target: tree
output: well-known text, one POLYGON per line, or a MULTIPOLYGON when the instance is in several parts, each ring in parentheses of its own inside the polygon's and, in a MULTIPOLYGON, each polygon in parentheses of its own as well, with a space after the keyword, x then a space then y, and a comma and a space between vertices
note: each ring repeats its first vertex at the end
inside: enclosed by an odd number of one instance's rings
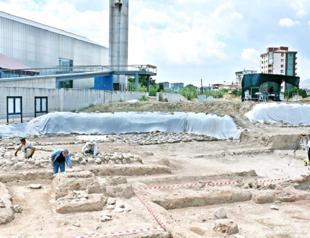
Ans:
POLYGON ((285 92, 285 97, 288 99, 292 98, 293 96, 298 95, 302 97, 302 98, 306 98, 307 97, 307 93, 306 90, 297 88, 298 87, 294 87, 290 89, 285 92))
POLYGON ((188 85, 181 90, 180 93, 183 96, 188 100, 192 100, 196 98, 197 98, 198 94, 197 90, 197 86, 196 88, 195 86, 190 84, 191 85, 188 85))
POLYGON ((206 96, 209 97, 209 96, 215 98, 223 98, 225 94, 227 91, 224 89, 220 89, 218 90, 213 90, 206 92, 206 96))
MULTIPOLYGON (((142 90, 143 92, 148 90, 143 90, 148 88, 148 80, 150 81, 150 89, 152 86, 157 87, 155 80, 149 79, 148 78, 148 76, 140 76, 139 79, 139 85, 138 90, 140 91, 142 90)), ((135 79, 134 77, 130 77, 129 79, 128 77, 128 90, 131 91, 135 91, 135 79)))
POLYGON ((149 96, 156 96, 157 93, 159 89, 158 85, 154 84, 156 85, 151 85, 150 87, 149 96))
POLYGON ((237 97, 240 97, 241 95, 241 90, 239 89, 233 89, 231 93, 233 95, 237 97))
POLYGON ((131 92, 135 91, 135 79, 130 77, 129 79, 128 77, 128 90, 131 92))

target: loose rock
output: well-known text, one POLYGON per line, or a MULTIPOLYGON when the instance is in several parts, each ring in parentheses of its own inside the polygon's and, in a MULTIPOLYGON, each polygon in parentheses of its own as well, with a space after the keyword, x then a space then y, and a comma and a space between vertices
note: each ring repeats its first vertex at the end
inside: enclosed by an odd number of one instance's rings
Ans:
POLYGON ((73 226, 78 227, 80 227, 80 224, 78 223, 74 223, 73 226))
POLYGON ((223 219, 227 218, 227 216, 226 212, 224 208, 220 208, 216 210, 214 214, 214 218, 217 219, 223 219))
POLYGON ((5 208, 6 207, 4 202, 1 200, 0 201, 0 208, 5 208))
POLYGON ((30 184, 29 187, 31 189, 41 189, 42 187, 42 185, 40 184, 30 184))
POLYGON ((237 234, 239 231, 238 225, 234 222, 235 221, 225 219, 221 219, 216 221, 213 230, 214 228, 214 231, 229 235, 237 234))
POLYGON ((102 222, 106 222, 112 220, 112 215, 104 213, 100 216, 100 221, 102 222))
POLYGON ((274 210, 279 210, 279 208, 277 206, 273 205, 269 207, 271 208, 269 209, 274 210))
POLYGON ((20 205, 14 205, 13 207, 13 211, 16 213, 22 213, 23 209, 20 205))

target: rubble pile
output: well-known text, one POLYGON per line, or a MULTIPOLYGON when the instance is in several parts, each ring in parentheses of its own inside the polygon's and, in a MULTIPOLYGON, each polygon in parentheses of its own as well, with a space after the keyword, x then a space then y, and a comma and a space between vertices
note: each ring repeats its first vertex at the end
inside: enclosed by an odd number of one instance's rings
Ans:
POLYGON ((56 201, 56 212, 63 214, 80 212, 103 211, 103 213, 100 219, 103 222, 110 221, 112 218, 111 212, 118 213, 130 212, 132 210, 120 200, 121 198, 126 199, 130 198, 134 195, 132 187, 124 177, 108 177, 104 178, 96 177, 92 172, 71 172, 64 174, 59 174, 53 179, 52 186, 54 197, 56 201))
POLYGON ((214 138, 204 135, 191 134, 185 133, 177 133, 155 132, 150 132, 152 133, 148 133, 126 134, 110 135, 106 138, 111 142, 114 142, 143 145, 163 144, 176 143, 198 141, 214 141, 218 139, 214 138))
POLYGON ((90 164, 132 164, 136 163, 141 164, 143 163, 141 158, 139 156, 130 154, 131 153, 125 153, 115 152, 113 153, 101 153, 96 156, 86 156, 80 153, 75 154, 73 161, 74 163, 83 165, 90 164))
POLYGON ((51 167, 51 159, 48 157, 38 157, 27 159, 20 157, 4 157, 0 158, 0 169, 5 170, 15 170, 13 171, 20 170, 35 169, 51 167))
MULTIPOLYGON (((143 164, 142 160, 139 156, 128 153, 115 152, 113 153, 101 153, 96 156, 87 156, 80 153, 76 153, 73 157, 73 165, 104 164, 112 164, 110 165, 119 164, 143 164)), ((20 157, 9 156, 7 155, 0 157, 0 169, 5 170, 26 170, 30 169, 51 168, 51 159, 48 152, 45 152, 40 154, 37 152, 34 156, 34 158, 26 159, 20 156, 20 157)))

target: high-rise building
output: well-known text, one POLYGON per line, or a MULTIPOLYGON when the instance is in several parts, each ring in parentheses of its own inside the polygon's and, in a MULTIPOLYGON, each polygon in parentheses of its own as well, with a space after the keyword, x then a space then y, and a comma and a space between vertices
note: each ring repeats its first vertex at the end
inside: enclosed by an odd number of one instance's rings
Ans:
POLYGON ((261 73, 272 74, 284 75, 291 76, 296 76, 297 74, 297 52, 295 51, 289 51, 289 47, 280 46, 282 47, 271 47, 267 48, 267 52, 262 54, 261 55, 261 73))

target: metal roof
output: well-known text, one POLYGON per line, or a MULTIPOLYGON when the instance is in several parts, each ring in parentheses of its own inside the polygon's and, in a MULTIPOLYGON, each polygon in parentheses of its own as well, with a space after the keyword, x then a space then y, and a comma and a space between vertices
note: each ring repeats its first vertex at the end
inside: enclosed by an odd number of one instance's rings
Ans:
POLYGON ((0 68, 5 69, 9 69, 13 70, 18 69, 24 69, 28 68, 28 67, 21 63, 17 61, 16 60, 4 55, 0 53, 0 68))
POLYGON ((3 18, 21 23, 27 25, 37 28, 45 30, 58 34, 73 38, 78 40, 86 42, 100 46, 106 48, 108 48, 87 38, 83 36, 82 36, 69 32, 53 27, 34 21, 24 18, 17 16, 4 12, 0 11, 0 18, 3 18))

